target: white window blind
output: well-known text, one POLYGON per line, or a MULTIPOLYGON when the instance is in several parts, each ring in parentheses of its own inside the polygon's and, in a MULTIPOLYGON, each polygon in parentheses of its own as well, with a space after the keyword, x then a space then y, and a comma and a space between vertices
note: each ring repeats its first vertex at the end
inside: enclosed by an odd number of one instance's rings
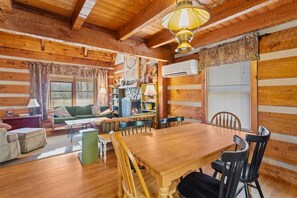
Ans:
POLYGON ((250 130, 250 62, 241 62, 237 63, 219 66, 210 67, 207 69, 208 107, 208 122, 210 122, 214 114, 221 111, 226 111, 230 112, 234 114, 240 119, 242 128, 243 129, 250 130))

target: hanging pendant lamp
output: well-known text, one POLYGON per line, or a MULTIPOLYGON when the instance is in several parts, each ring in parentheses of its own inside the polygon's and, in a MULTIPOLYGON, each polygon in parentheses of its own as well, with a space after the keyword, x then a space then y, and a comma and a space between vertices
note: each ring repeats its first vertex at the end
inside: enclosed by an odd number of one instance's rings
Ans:
POLYGON ((206 23, 210 19, 210 15, 207 11, 193 6, 192 0, 176 0, 177 8, 165 16, 162 20, 162 26, 167 29, 169 29, 172 34, 174 34, 177 41, 179 45, 175 51, 179 53, 185 53, 194 50, 190 43, 192 40, 195 34, 199 29, 200 26, 206 23))

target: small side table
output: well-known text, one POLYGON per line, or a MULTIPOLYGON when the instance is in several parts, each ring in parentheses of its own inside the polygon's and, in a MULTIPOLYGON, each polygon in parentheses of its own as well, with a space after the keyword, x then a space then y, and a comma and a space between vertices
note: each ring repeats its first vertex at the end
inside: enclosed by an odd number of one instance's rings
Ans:
POLYGON ((85 129, 79 131, 81 134, 82 140, 80 143, 81 147, 81 151, 78 155, 81 162, 81 164, 85 165, 97 162, 98 160, 98 153, 99 155, 98 148, 98 130, 94 129, 85 129))
POLYGON ((41 117, 43 117, 39 114, 33 116, 19 117, 3 118, 3 123, 4 123, 8 124, 12 126, 12 128, 11 130, 22 128, 41 128, 41 117))

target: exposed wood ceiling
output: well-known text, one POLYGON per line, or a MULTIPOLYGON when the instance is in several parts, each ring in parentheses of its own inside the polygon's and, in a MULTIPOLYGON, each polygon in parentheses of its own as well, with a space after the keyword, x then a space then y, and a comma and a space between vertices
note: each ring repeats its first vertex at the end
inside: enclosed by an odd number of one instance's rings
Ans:
MULTIPOLYGON (((154 58, 165 61, 171 61, 173 56, 173 50, 176 46, 176 42, 171 34, 161 26, 161 19, 168 12, 175 8, 175 0, 46 0, 14 0, 11 7, 10 0, 0 0, 0 6, 4 13, 3 22, 0 22, 0 31, 23 35, 45 40, 58 42, 94 50, 104 50, 112 53, 123 52, 149 58, 154 58)), ((196 34, 192 43, 195 48, 207 44, 243 34, 263 28, 297 19, 296 0, 227 0, 223 3, 215 7, 208 9, 211 15, 209 22, 203 26, 196 34)))

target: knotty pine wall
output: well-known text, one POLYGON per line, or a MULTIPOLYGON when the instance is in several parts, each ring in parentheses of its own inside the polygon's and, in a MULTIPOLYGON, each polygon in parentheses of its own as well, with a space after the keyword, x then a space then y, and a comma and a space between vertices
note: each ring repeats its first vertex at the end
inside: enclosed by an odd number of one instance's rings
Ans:
POLYGON ((280 31, 262 37, 260 41, 260 61, 258 61, 258 125, 266 126, 272 132, 263 161, 262 171, 267 174, 277 177, 292 183, 297 184, 297 27, 280 31))
POLYGON ((204 92, 205 94, 204 85, 205 79, 204 71, 200 71, 198 75, 180 77, 170 78, 168 80, 168 85, 167 89, 168 97, 168 106, 167 110, 168 112, 168 116, 184 116, 186 122, 200 122, 205 120, 204 105, 205 101, 204 92))
POLYGON ((7 108, 12 107, 15 109, 15 114, 24 113, 28 113, 27 105, 29 101, 30 95, 29 69, 27 65, 23 61, 4 59, 0 59, 0 119, 4 117, 6 112, 7 108))

